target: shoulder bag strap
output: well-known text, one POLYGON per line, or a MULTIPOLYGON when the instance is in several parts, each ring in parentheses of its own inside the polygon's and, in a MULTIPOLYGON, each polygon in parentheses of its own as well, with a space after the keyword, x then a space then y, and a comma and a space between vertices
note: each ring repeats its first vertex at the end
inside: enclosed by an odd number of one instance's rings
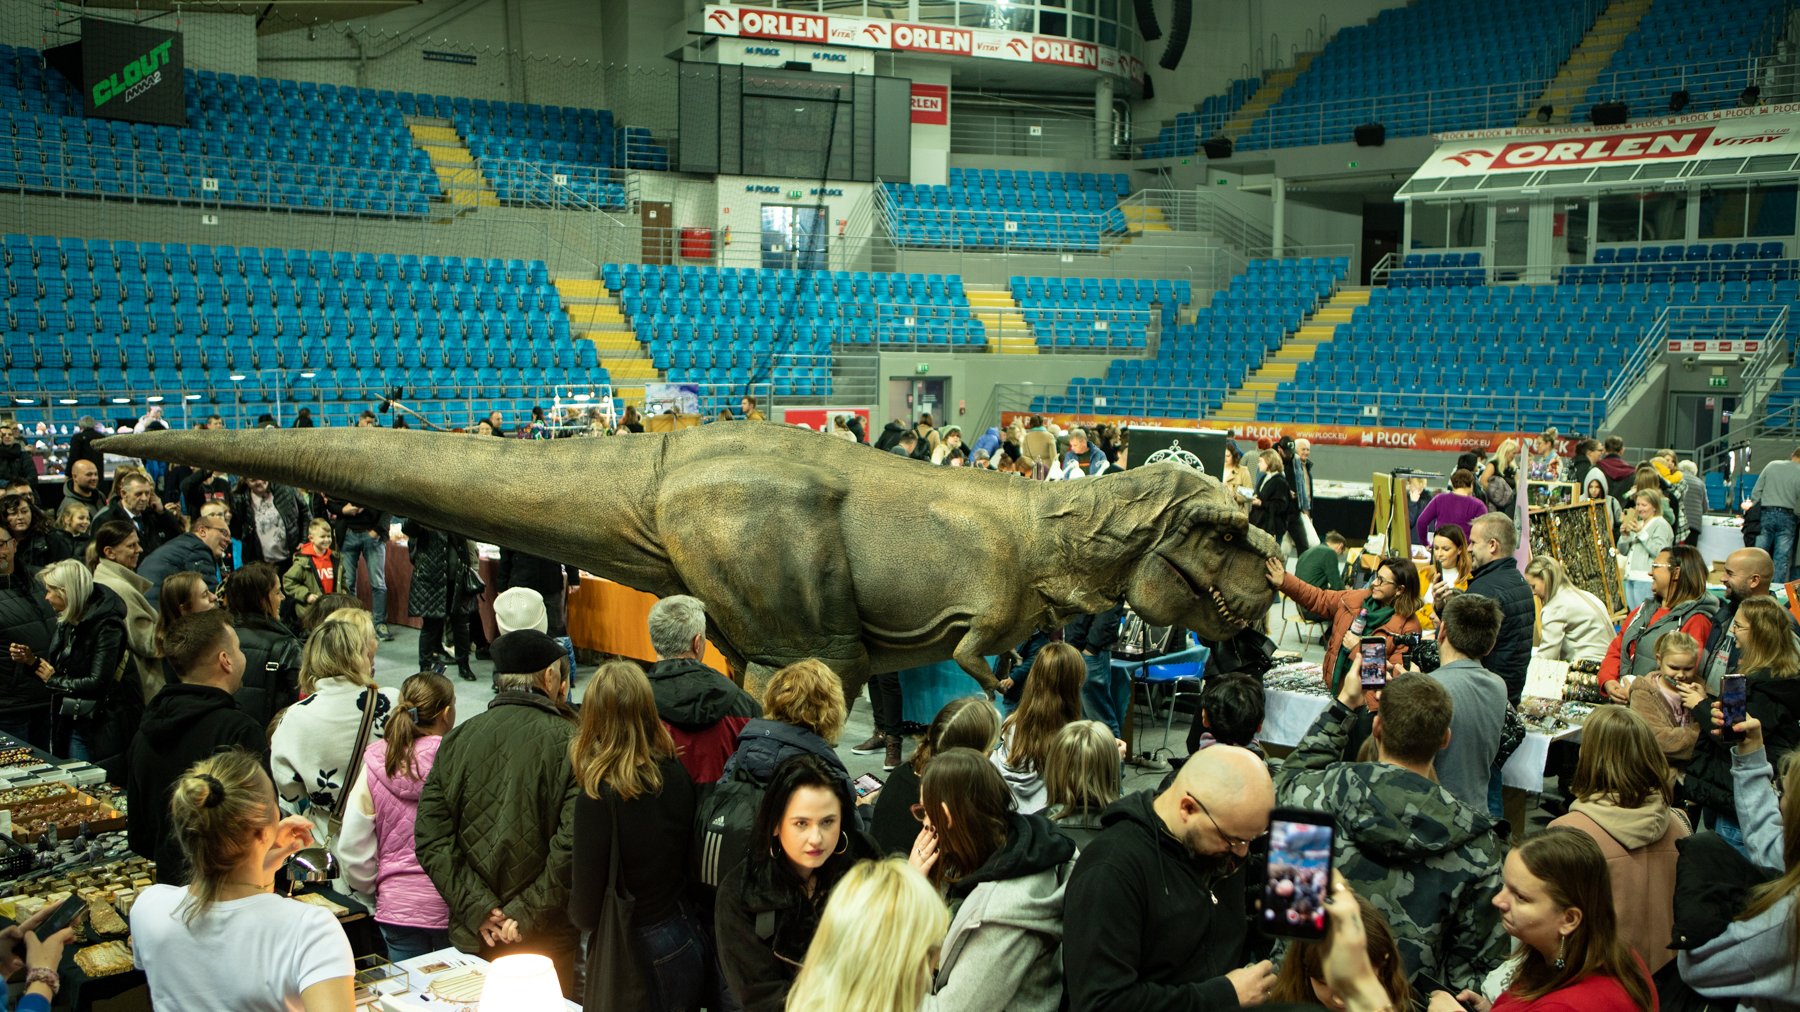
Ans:
POLYGON ((379 698, 379 690, 372 686, 366 689, 363 699, 363 714, 348 765, 344 785, 335 802, 331 814, 332 820, 341 820, 363 764, 363 756, 371 736, 375 712, 379 698))

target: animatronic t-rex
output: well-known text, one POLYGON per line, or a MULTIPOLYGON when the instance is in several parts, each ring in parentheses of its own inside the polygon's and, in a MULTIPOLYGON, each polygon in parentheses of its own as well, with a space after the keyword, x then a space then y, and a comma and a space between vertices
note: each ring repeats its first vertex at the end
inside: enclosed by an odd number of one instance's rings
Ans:
POLYGON ((1272 598, 1263 563, 1277 552, 1274 540, 1250 525, 1239 499, 1213 478, 1172 462, 1079 481, 1044 483, 982 470, 938 468, 804 430, 762 423, 717 423, 671 434, 532 441, 411 430, 339 429, 150 432, 106 438, 103 450, 293 484, 581 568, 654 595, 691 594, 706 603, 710 640, 755 683, 790 662, 815 656, 837 671, 851 699, 871 676, 952 658, 986 688, 995 683, 985 659, 1077 613, 1102 611, 1123 599, 1152 625, 1177 624, 1219 641, 1261 620, 1272 598))

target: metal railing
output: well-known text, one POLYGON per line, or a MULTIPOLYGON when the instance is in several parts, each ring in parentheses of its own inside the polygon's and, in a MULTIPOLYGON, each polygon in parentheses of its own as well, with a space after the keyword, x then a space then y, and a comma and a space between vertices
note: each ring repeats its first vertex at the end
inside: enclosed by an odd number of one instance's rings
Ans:
MULTIPOLYGON (((1800 401, 1771 413, 1764 410, 1769 398, 1780 384, 1786 371, 1794 362, 1794 342, 1789 333, 1790 306, 1782 305, 1777 307, 1764 307, 1767 327, 1758 334, 1754 321, 1747 321, 1730 333, 1716 334, 1718 338, 1741 339, 1746 337, 1760 339, 1761 345, 1739 375, 1740 394, 1727 431, 1717 438, 1695 448, 1694 457, 1701 472, 1713 471, 1727 461, 1736 447, 1753 438, 1791 435, 1800 429, 1800 401)), ((1704 339, 1715 339, 1715 332, 1704 330, 1695 336, 1704 339)))

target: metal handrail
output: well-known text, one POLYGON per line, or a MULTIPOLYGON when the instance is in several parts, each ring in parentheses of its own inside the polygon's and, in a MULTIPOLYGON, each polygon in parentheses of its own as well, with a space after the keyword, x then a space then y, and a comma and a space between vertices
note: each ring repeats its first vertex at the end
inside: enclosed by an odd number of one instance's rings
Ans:
POLYGON ((1785 371, 1793 362, 1794 348, 1788 333, 1790 307, 1783 304, 1761 336, 1762 344, 1755 357, 1740 373, 1741 392, 1739 396, 1731 430, 1695 448, 1694 455, 1702 472, 1711 470, 1715 462, 1734 447, 1758 436, 1793 428, 1770 423, 1782 415, 1800 418, 1800 404, 1792 405, 1776 415, 1765 414, 1761 409, 1782 378, 1785 371))

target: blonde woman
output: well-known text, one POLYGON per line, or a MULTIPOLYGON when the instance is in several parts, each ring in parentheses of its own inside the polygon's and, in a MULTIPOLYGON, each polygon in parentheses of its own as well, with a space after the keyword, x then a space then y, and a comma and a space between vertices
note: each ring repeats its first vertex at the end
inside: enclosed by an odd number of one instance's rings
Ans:
POLYGON ((328 820, 342 793, 353 785, 363 763, 357 744, 366 705, 375 706, 368 741, 381 737, 399 694, 394 688, 377 689, 373 676, 373 661, 378 643, 369 612, 346 608, 330 615, 310 636, 301 655, 300 701, 285 710, 271 738, 271 771, 286 810, 311 818, 322 841, 327 838, 328 820))
POLYGON ((1100 814, 1121 796, 1121 772, 1115 737, 1106 725, 1098 721, 1081 720, 1070 723, 1058 731, 1045 758, 1044 779, 1047 803, 1045 813, 1054 823, 1059 832, 1080 847, 1085 847, 1100 832, 1100 814))
POLYGON ((1532 557, 1525 570, 1525 580, 1541 606, 1541 639, 1536 655, 1550 660, 1601 662, 1604 658, 1614 632, 1614 624, 1605 604, 1592 594, 1574 585, 1559 561, 1548 556, 1541 555, 1532 557))
POLYGON ((10 646, 12 661, 34 672, 50 691, 52 707, 51 752, 58 756, 89 761, 106 769, 115 782, 122 782, 124 756, 142 713, 142 696, 128 652, 125 605, 118 595, 94 581, 88 569, 76 560, 66 559, 47 566, 40 575, 45 600, 57 615, 56 630, 48 650, 41 658, 21 643, 10 646))
POLYGON ((314 842, 311 824, 299 816, 282 817, 271 783, 255 757, 238 748, 196 763, 175 785, 169 805, 172 827, 192 874, 188 886, 154 885, 142 890, 130 912, 131 944, 137 965, 145 971, 155 1007, 173 1009, 229 1009, 250 1012, 348 1012, 353 1002, 354 957, 344 932, 329 911, 274 894, 274 878, 286 859, 314 842))
POLYGON ((800 971, 787 998, 787 1012, 917 1012, 930 988, 932 969, 949 922, 947 909, 925 877, 899 858, 861 863, 846 873, 831 894, 800 971))
MULTIPOLYGON (((704 985, 712 965, 703 925, 684 898, 690 883, 690 852, 696 808, 696 791, 668 730, 659 717, 651 684, 641 668, 630 660, 614 660, 599 666, 582 694, 581 724, 569 750, 573 773, 582 790, 574 809, 573 850, 582 857, 573 865, 569 907, 571 921, 584 932, 596 929, 608 904, 609 872, 616 862, 619 891, 634 897, 630 918, 635 951, 625 954, 650 971, 641 975, 649 993, 646 1008, 666 1010, 697 1009, 708 1003, 704 985)), ((626 1008, 632 1004, 630 983, 604 971, 631 964, 597 942, 589 946, 583 1006, 590 1009, 626 1008)))
POLYGON ((738 769, 762 785, 770 782, 781 763, 807 753, 827 763, 849 787, 851 779, 835 748, 847 715, 841 680, 819 660, 807 659, 784 667, 771 676, 763 689, 763 717, 749 720, 738 735, 736 750, 723 769, 722 779, 729 780, 738 769))

